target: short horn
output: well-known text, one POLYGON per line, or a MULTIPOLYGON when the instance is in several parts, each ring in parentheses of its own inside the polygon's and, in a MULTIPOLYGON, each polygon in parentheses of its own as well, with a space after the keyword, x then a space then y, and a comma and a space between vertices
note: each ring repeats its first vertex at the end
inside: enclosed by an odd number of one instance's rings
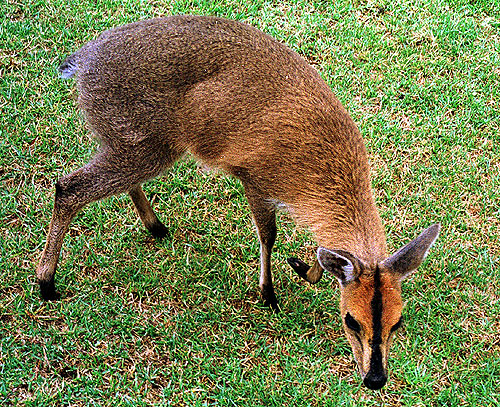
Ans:
POLYGON ((312 267, 307 264, 301 260, 297 258, 293 258, 286 259, 290 265, 300 277, 312 284, 316 284, 321 278, 323 273, 323 270, 316 259, 312 267))

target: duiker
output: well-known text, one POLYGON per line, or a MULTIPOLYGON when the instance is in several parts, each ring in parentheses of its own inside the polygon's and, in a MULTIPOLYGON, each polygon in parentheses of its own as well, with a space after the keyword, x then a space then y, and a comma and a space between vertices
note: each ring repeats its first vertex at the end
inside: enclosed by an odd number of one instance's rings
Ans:
POLYGON ((137 22, 107 31, 67 58, 59 68, 63 77, 77 76, 78 102, 91 131, 100 142, 99 150, 91 162, 56 182, 55 203, 47 240, 37 272, 42 297, 47 300, 57 299, 54 277, 63 238, 73 217, 85 204, 119 193, 128 192, 147 229, 156 237, 163 237, 167 230, 154 213, 141 188, 143 182, 158 175, 187 152, 210 166, 222 169, 241 180, 257 227, 261 250, 260 290, 265 303, 278 311, 271 275, 270 258, 276 235, 275 213, 277 205, 285 205, 298 222, 309 227, 314 232, 319 247, 315 264, 311 267, 293 257, 288 261, 298 274, 311 283, 318 282, 325 269, 339 280, 341 292, 341 317, 365 386, 377 390, 386 383, 388 351, 393 333, 401 324, 402 304, 400 282, 419 266, 439 233, 439 224, 434 225, 392 256, 387 253, 385 233, 373 200, 366 149, 356 125, 316 71, 294 52, 265 34, 245 24, 212 17, 178 16, 137 22))

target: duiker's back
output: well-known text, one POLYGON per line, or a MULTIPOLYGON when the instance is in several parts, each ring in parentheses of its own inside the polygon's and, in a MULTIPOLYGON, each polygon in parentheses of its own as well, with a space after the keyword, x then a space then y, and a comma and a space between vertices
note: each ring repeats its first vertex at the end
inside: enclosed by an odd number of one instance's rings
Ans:
MULTIPOLYGON (((312 75, 317 79, 317 73, 297 55, 270 37, 251 27, 237 22, 210 17, 179 16, 141 21, 107 31, 95 40, 90 42, 68 59, 78 71, 78 87, 80 104, 93 125, 100 127, 104 119, 128 118, 139 125, 146 125, 140 129, 151 134, 151 119, 177 135, 180 131, 189 137, 215 135, 219 139, 221 131, 227 137, 241 132, 281 98, 291 99, 297 91, 297 82, 306 81, 312 75)), ((125 136, 131 137, 130 124, 112 129, 125 136)), ((107 134, 95 134, 99 137, 107 137, 107 134)))

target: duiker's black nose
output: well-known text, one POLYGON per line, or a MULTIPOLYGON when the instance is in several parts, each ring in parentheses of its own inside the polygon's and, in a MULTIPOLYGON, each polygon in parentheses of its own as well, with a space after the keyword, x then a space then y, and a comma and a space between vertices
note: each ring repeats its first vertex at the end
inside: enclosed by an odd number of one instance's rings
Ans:
POLYGON ((365 386, 372 390, 378 390, 382 388, 386 383, 388 378, 384 375, 378 374, 372 374, 370 371, 365 377, 363 381, 363 382, 365 386))

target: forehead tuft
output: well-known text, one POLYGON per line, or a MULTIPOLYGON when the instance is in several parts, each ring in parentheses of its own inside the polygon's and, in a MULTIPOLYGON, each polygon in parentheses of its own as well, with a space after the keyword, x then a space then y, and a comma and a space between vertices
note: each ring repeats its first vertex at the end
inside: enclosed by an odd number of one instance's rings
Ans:
POLYGON ((372 321, 375 313, 381 313, 382 324, 394 324, 399 320, 403 304, 401 297, 401 290, 399 281, 395 280, 389 273, 380 272, 371 274, 363 274, 357 281, 347 285, 342 292, 341 305, 343 314, 350 311, 351 315, 366 326, 373 326, 372 321))

